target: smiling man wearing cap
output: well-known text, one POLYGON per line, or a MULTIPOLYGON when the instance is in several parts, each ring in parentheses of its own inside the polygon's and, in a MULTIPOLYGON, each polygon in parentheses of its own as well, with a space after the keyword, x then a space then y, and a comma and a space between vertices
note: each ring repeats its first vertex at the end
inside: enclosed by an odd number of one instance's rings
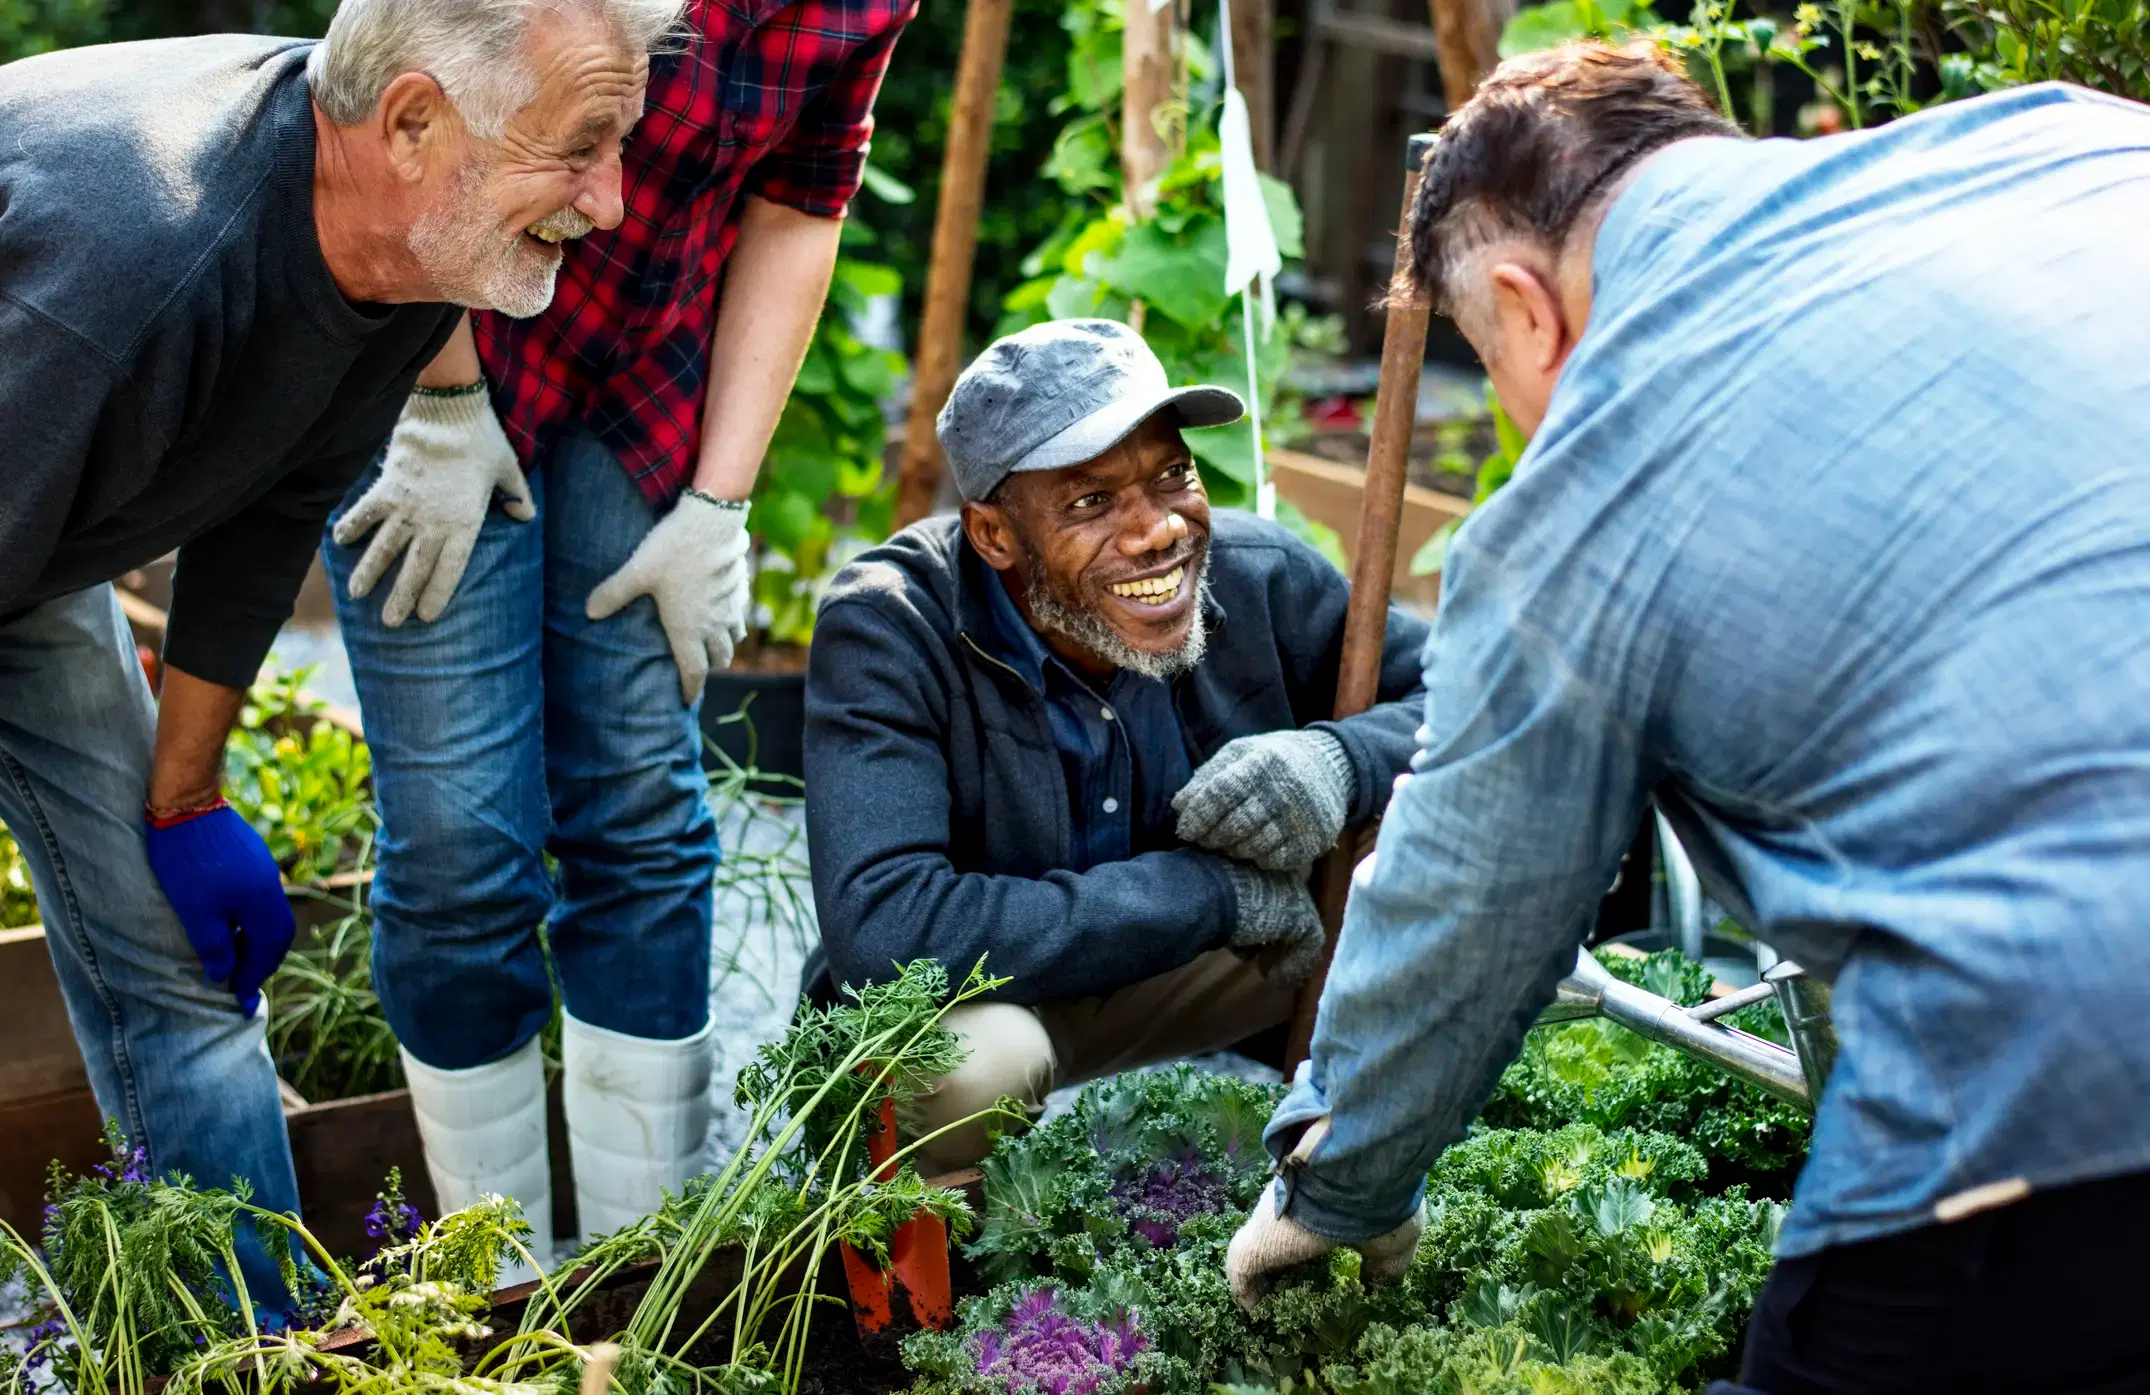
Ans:
MULTIPOLYGON (((927 519, 859 558, 832 581, 818 620, 807 687, 808 820, 824 954, 808 965, 806 991, 820 999, 928 956, 959 976, 980 959, 1009 982, 992 1001, 959 1008, 948 1019, 972 1054, 930 1101, 928 1125, 959 1119, 1008 1094, 1036 1103, 1050 1088, 1141 1064, 1225 1047, 1280 1024, 1322 941, 1307 871, 1346 827, 1375 817, 1412 753, 1426 625, 1391 611, 1378 705, 1355 719, 1330 722, 1349 586, 1332 565, 1284 529, 1235 511, 1213 513, 1180 429, 1237 421, 1243 404, 1222 387, 1169 388, 1162 366, 1136 333, 1113 321, 1044 323, 994 343, 959 379, 937 425, 964 504, 960 518, 927 519)), ((983 1130, 951 1132, 930 1160, 952 1167, 984 1152, 983 1130)))

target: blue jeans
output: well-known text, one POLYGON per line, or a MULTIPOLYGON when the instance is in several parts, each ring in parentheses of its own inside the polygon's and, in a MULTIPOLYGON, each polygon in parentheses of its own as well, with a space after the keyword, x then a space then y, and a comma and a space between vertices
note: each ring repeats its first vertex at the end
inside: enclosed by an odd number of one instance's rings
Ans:
MULTIPOLYGON (((581 431, 568 436, 531 472, 536 518, 524 524, 491 510, 453 600, 439 620, 385 628, 379 614, 390 580, 361 602, 347 597, 348 579, 365 546, 322 545, 372 751, 382 826, 373 894, 375 983, 399 1042, 424 1064, 447 1070, 478 1066, 512 1053, 543 1028, 554 1002, 539 931, 545 926, 567 1011, 588 1024, 651 1040, 689 1037, 707 1023, 716 832, 700 760, 699 707, 686 704, 654 602, 645 596, 603 623, 585 618, 587 594, 630 556, 657 518, 646 498, 601 442, 581 431)), ((358 499, 377 477, 369 470, 342 506, 358 499)))
MULTIPOLYGON (((147 1155, 156 1175, 180 1170, 202 1186, 227 1187, 244 1178, 259 1206, 296 1212, 298 1194, 274 1069, 265 1044, 265 1016, 243 1017, 226 989, 205 985, 202 966, 147 862, 142 818, 157 713, 112 587, 98 586, 46 603, 0 626, 0 817, 15 836, 29 865, 49 948, 98 1105, 147 1155)), ((281 1283, 257 1253, 242 1252, 251 1292, 271 1310, 284 1306, 281 1283)))

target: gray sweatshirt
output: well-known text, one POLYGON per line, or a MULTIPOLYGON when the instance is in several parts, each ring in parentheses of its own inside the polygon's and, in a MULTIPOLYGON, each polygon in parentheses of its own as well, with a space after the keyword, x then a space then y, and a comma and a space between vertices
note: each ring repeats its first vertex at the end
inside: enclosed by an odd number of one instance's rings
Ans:
POLYGON ((450 333, 457 311, 439 304, 355 305, 341 296, 321 255, 311 207, 316 135, 304 68, 310 43, 248 36, 214 36, 70 50, 0 66, 0 621, 35 604, 99 582, 179 548, 166 662, 199 678, 236 687, 248 684, 290 609, 329 511, 386 440, 417 373, 450 333))

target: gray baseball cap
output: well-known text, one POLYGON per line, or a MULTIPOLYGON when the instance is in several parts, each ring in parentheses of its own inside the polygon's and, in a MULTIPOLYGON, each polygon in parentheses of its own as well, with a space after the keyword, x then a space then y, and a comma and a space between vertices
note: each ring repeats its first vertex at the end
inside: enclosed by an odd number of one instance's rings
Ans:
POLYGON ((1169 387, 1163 366, 1138 333, 1121 323, 1102 319, 1052 320, 995 341, 960 375, 937 419, 938 437, 963 499, 980 501, 1013 472, 1057 469, 1091 460, 1111 449, 1159 410, 1174 409, 1182 427, 1226 426, 1244 416, 1245 405, 1236 392, 1218 386, 1169 387))

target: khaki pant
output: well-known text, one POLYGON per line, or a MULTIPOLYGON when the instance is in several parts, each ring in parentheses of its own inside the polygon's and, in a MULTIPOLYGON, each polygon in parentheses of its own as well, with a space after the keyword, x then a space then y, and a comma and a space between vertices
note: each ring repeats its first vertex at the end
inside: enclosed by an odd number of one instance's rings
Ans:
MULTIPOLYGON (((1295 990, 1270 982, 1253 963, 1226 949, 1203 954, 1181 968, 1104 997, 1032 1007, 1001 1003, 966 1004, 950 1010, 944 1020, 970 1053, 966 1061, 921 1101, 905 1132, 919 1138, 990 1108, 1003 1096, 1012 1096, 1035 1112, 1051 1090, 1147 1065, 1226 1048, 1250 1035, 1285 1021, 1292 1011, 1295 990)), ((928 1176, 975 1164, 991 1147, 985 1122, 957 1126, 920 1150, 919 1169, 928 1176)))

